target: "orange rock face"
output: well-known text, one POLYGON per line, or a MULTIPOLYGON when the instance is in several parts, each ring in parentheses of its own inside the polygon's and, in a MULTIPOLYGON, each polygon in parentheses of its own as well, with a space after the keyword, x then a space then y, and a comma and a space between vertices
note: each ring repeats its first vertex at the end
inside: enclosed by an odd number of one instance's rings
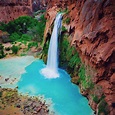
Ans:
POLYGON ((11 20, 13 20, 19 17, 20 16, 27 15, 31 15, 32 11, 32 0, 22 0, 24 1, 16 0, 10 0, 4 1, 6 0, 0 0, 0 22, 4 22, 7 23, 11 20))
MULTIPOLYGON (((115 3, 115 1, 113 0, 68 0, 70 1, 64 0, 47 0, 47 4, 49 4, 48 8, 48 12, 49 16, 47 18, 51 20, 54 20, 54 13, 52 16, 51 12, 53 12, 53 6, 57 6, 57 10, 59 8, 64 8, 62 7, 68 8, 69 12, 68 16, 70 19, 70 23, 68 24, 69 30, 69 32, 72 37, 71 44, 76 46, 76 48, 79 53, 83 63, 91 68, 89 68, 89 73, 92 78, 94 83, 99 85, 101 86, 105 96, 105 100, 106 100, 110 108, 110 115, 114 115, 115 99, 115 87, 114 89, 115 83, 115 73, 114 75, 115 67, 115 37, 114 33, 115 31, 114 24, 115 22, 114 17, 115 7, 114 9, 115 3)), ((52 24, 47 22, 48 27, 46 26, 47 30, 50 26, 52 24)), ((46 36, 48 31, 48 29, 45 34, 46 36)), ((91 105, 94 106, 94 104, 91 105)))
POLYGON ((77 49, 78 49, 83 62, 87 65, 88 65, 93 69, 89 69, 92 71, 95 70, 95 74, 91 75, 93 78, 95 83, 101 86, 102 86, 103 91, 106 98, 105 98, 111 109, 111 113, 109 114, 113 115, 113 107, 115 103, 113 96, 115 96, 115 90, 113 87, 115 84, 115 80, 110 80, 115 78, 114 74, 115 66, 115 46, 114 25, 115 21, 113 15, 113 13, 115 10, 113 6, 114 5, 114 1, 111 0, 111 1, 106 0, 98 1, 87 0, 87 1, 78 2, 69 6, 71 21, 70 26, 71 30, 74 29, 73 33, 74 33, 72 41, 72 44, 75 44, 77 49))

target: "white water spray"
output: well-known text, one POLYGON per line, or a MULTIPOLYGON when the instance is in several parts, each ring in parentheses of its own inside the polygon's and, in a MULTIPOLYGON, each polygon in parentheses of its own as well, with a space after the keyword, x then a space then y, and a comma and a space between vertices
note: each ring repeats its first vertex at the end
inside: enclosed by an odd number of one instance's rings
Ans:
POLYGON ((62 15, 60 14, 59 13, 56 17, 54 24, 53 32, 52 33, 49 46, 48 53, 47 65, 46 68, 42 69, 41 72, 46 78, 55 78, 59 77, 58 70, 58 35, 59 35, 61 31, 60 32, 61 28, 62 22, 61 18, 62 20, 62 15))

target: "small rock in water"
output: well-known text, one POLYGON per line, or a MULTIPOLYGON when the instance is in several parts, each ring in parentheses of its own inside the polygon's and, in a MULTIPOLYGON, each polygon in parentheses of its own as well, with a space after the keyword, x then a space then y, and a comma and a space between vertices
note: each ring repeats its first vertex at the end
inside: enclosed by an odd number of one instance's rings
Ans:
POLYGON ((9 79, 10 78, 6 78, 5 81, 8 81, 9 79))

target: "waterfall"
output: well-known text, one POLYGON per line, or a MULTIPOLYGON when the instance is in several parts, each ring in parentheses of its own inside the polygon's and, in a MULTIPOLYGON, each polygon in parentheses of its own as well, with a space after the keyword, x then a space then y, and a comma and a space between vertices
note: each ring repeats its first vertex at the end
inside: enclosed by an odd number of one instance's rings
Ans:
POLYGON ((59 77, 58 70, 58 35, 62 32, 60 31, 61 29, 62 22, 61 18, 62 20, 62 15, 61 14, 57 14, 54 24, 54 26, 50 41, 48 52, 48 55, 46 68, 42 69, 41 72, 46 78, 55 78, 59 77))

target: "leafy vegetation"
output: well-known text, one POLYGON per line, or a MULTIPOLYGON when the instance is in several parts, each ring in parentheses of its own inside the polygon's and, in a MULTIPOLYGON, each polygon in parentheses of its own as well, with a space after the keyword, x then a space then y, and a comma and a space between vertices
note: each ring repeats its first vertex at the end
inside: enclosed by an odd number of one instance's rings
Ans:
POLYGON ((81 61, 77 52, 76 51, 75 55, 71 56, 71 58, 68 64, 70 66, 68 67, 74 68, 76 66, 74 65, 79 65, 81 61))
POLYGON ((70 74, 70 75, 75 76, 79 76, 78 83, 80 83, 82 86, 84 90, 91 89, 95 88, 94 87, 94 85, 91 79, 91 77, 86 75, 85 67, 84 66, 81 62, 81 60, 78 53, 75 48, 76 47, 70 46, 70 44, 68 40, 67 41, 68 35, 66 34, 65 33, 62 37, 59 45, 60 51, 59 60, 60 58, 60 66, 67 69, 70 74))
POLYGON ((0 58, 4 58, 5 56, 4 51, 4 47, 1 43, 0 46, 0 58))
POLYGON ((101 97, 97 96, 97 94, 94 95, 92 95, 92 97, 93 101, 97 104, 106 97, 105 96, 103 93, 101 97))
POLYGON ((45 17, 43 16, 45 15, 41 15, 41 17, 37 25, 32 28, 30 28, 28 34, 29 32, 32 37, 33 35, 33 39, 39 42, 42 42, 43 38, 44 32, 46 21, 45 17))
POLYGON ((69 12, 68 8, 64 8, 66 9, 60 9, 59 12, 61 13, 68 14, 69 12))
POLYGON ((70 18, 68 16, 63 22, 67 24, 71 23, 70 22, 70 18))
POLYGON ((108 105, 104 98, 100 101, 98 108, 98 115, 104 114, 105 115, 109 115, 109 110, 108 105))
MULTIPOLYGON (((25 16, 19 17, 19 18, 9 22, 9 23, 6 24, 1 22, 0 25, 0 30, 1 30, 8 33, 8 38, 7 42, 11 42, 13 44, 18 44, 18 42, 20 42, 19 44, 22 45, 23 43, 23 50, 25 50, 24 52, 29 50, 29 48, 33 47, 35 47, 33 46, 38 47, 38 41, 40 45, 41 44, 43 40, 43 36, 45 27, 46 20, 43 14, 41 15, 40 13, 40 17, 39 20, 33 18, 29 16, 25 16), (28 49, 26 46, 28 43, 28 49)), ((13 54, 17 54, 19 49, 20 48, 16 45, 13 45, 11 49, 13 53, 13 54)), ((2 58, 6 55, 4 55, 4 51, 3 51, 4 49, 1 45, 0 48, 1 46, 0 51, 0 58, 2 58)), ((5 48, 6 51, 11 50, 5 48)), ((23 51, 22 52, 23 54, 23 51)))
POLYGON ((92 95, 93 100, 97 105, 99 102, 99 97, 96 95, 92 95))
POLYGON ((10 39, 13 41, 19 40, 21 37, 20 35, 15 32, 10 35, 10 39))
POLYGON ((38 20, 33 18, 29 16, 24 16, 20 17, 17 19, 13 21, 10 21, 8 24, 0 23, 0 30, 5 31, 6 31, 10 34, 10 38, 12 41, 16 41, 19 40, 19 39, 28 41, 33 39, 37 41, 42 41, 43 37, 43 35, 45 27, 46 19, 45 20, 44 15, 41 15, 40 20, 39 18, 39 22, 38 20))
POLYGON ((38 43, 36 42, 30 42, 28 45, 28 49, 29 49, 34 46, 34 47, 38 47, 38 43))
POLYGON ((62 36, 59 46, 60 50, 59 60, 60 58, 60 66, 67 69, 70 74, 75 73, 74 70, 75 68, 76 70, 77 65, 78 67, 81 61, 77 52, 75 48, 75 47, 72 46, 71 48, 69 41, 67 40, 68 36, 69 35, 65 34, 62 36))
POLYGON ((14 45, 11 47, 11 49, 13 54, 17 54, 19 49, 19 47, 14 45))
POLYGON ((66 31, 68 30, 64 27, 66 26, 62 26, 62 32, 66 31))
POLYGON ((86 74, 85 69, 85 68, 83 64, 80 66, 80 68, 78 73, 79 79, 79 84, 80 82, 84 90, 90 89, 89 90, 94 88, 94 84, 91 79, 91 77, 86 75, 85 72, 86 74))

